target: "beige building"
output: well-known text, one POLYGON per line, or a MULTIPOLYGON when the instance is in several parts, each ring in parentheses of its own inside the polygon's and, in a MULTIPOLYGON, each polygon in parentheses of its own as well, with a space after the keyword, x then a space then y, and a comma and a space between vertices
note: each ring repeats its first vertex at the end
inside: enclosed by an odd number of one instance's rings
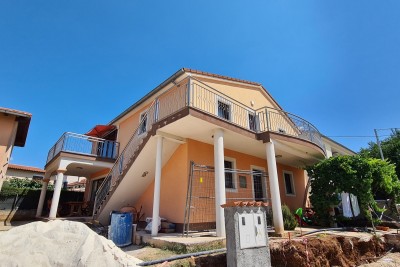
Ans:
POLYGON ((8 167, 12 152, 14 146, 24 147, 26 140, 30 123, 31 118, 31 114, 26 112, 0 107, 0 190, 5 179, 8 167))
MULTIPOLYGON (((49 217, 55 218, 61 186, 65 175, 74 175, 87 178, 85 200, 92 203, 94 219, 108 225, 110 212, 128 206, 141 207, 146 216, 156 221, 161 217, 175 223, 178 229, 199 229, 215 229, 216 236, 226 236, 222 204, 234 201, 263 201, 272 208, 275 231, 280 234, 284 231, 281 204, 286 204, 293 210, 304 205, 308 190, 308 177, 303 167, 317 162, 335 153, 352 153, 348 149, 322 135, 312 123, 283 109, 261 84, 254 82, 188 69, 180 69, 106 125, 97 125, 86 134, 66 133, 50 148, 45 168, 46 174, 44 188, 49 180, 56 180, 54 195, 49 217)), ((44 189, 38 207, 37 217, 41 215, 45 193, 44 189)), ((157 235, 157 224, 153 224, 152 235, 157 235)))
POLYGON ((9 164, 8 167, 6 174, 7 179, 12 178, 24 178, 41 180, 43 179, 45 174, 45 170, 35 167, 12 164, 9 164))

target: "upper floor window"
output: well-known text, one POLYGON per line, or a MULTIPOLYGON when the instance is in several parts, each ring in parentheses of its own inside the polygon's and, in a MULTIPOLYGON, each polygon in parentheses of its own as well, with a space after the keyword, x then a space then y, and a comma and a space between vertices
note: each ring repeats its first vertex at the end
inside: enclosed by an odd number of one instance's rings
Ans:
POLYGON ((283 176, 284 176, 284 180, 285 188, 286 195, 295 195, 294 181, 293 177, 293 173, 288 171, 284 171, 283 176))
POLYGON ((231 105, 228 103, 224 101, 220 100, 218 100, 217 105, 218 117, 225 119, 230 121, 231 119, 231 105))
POLYGON ((256 115, 253 113, 249 112, 248 114, 249 128, 249 129, 253 131, 257 131, 257 126, 256 115))
POLYGON ((145 133, 147 130, 147 113, 145 112, 141 114, 140 117, 139 124, 140 122, 139 127, 139 135, 145 133))

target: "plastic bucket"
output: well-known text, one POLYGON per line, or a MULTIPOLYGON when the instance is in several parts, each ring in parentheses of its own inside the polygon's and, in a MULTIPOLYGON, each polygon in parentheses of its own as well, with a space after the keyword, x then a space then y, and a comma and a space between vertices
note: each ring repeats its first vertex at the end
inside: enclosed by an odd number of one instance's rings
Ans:
POLYGON ((121 212, 113 211, 111 214, 111 220, 109 232, 109 239, 110 239, 119 247, 127 246, 131 244, 132 244, 132 221, 133 223, 132 213, 128 212, 121 212))

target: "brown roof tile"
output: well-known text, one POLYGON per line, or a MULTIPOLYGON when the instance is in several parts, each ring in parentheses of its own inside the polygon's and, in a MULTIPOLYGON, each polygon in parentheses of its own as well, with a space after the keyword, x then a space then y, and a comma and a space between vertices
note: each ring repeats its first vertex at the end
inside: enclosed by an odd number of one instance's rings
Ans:
POLYGON ((234 78, 227 76, 220 75, 207 72, 196 70, 188 68, 184 68, 182 69, 186 72, 203 75, 211 77, 219 78, 238 82, 245 83, 258 86, 261 86, 261 84, 259 83, 245 80, 234 78))
POLYGON ((45 170, 35 167, 19 165, 13 164, 9 164, 8 167, 10 169, 22 170, 27 171, 36 172, 45 173, 45 170))
POLYGON ((268 202, 264 202, 258 201, 260 202, 252 201, 236 201, 234 202, 230 202, 222 205, 220 206, 224 208, 229 207, 247 207, 245 206, 254 207, 264 207, 269 205, 269 203, 268 202))

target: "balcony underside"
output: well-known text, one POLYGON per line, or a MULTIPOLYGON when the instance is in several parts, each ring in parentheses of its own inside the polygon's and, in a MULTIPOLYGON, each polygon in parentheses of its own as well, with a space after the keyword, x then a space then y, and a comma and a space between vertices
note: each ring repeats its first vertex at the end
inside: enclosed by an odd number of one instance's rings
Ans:
POLYGON ((65 168, 67 171, 63 174, 70 176, 89 177, 90 175, 103 170, 107 168, 111 168, 113 165, 115 160, 89 155, 85 155, 69 152, 60 152, 49 162, 45 165, 46 175, 52 175, 56 174, 57 169, 61 168, 65 168))
POLYGON ((163 132, 184 138, 192 139, 209 144, 213 144, 213 132, 216 128, 220 128, 224 129, 224 148, 251 155, 264 159, 266 159, 265 147, 264 143, 272 139, 275 144, 275 150, 277 157, 276 162, 297 167, 303 167, 317 162, 325 157, 324 152, 320 147, 313 143, 302 139, 282 134, 269 132, 260 133, 256 133, 242 128, 224 120, 192 108, 186 108, 181 111, 173 115, 158 123, 157 127, 163 132))

